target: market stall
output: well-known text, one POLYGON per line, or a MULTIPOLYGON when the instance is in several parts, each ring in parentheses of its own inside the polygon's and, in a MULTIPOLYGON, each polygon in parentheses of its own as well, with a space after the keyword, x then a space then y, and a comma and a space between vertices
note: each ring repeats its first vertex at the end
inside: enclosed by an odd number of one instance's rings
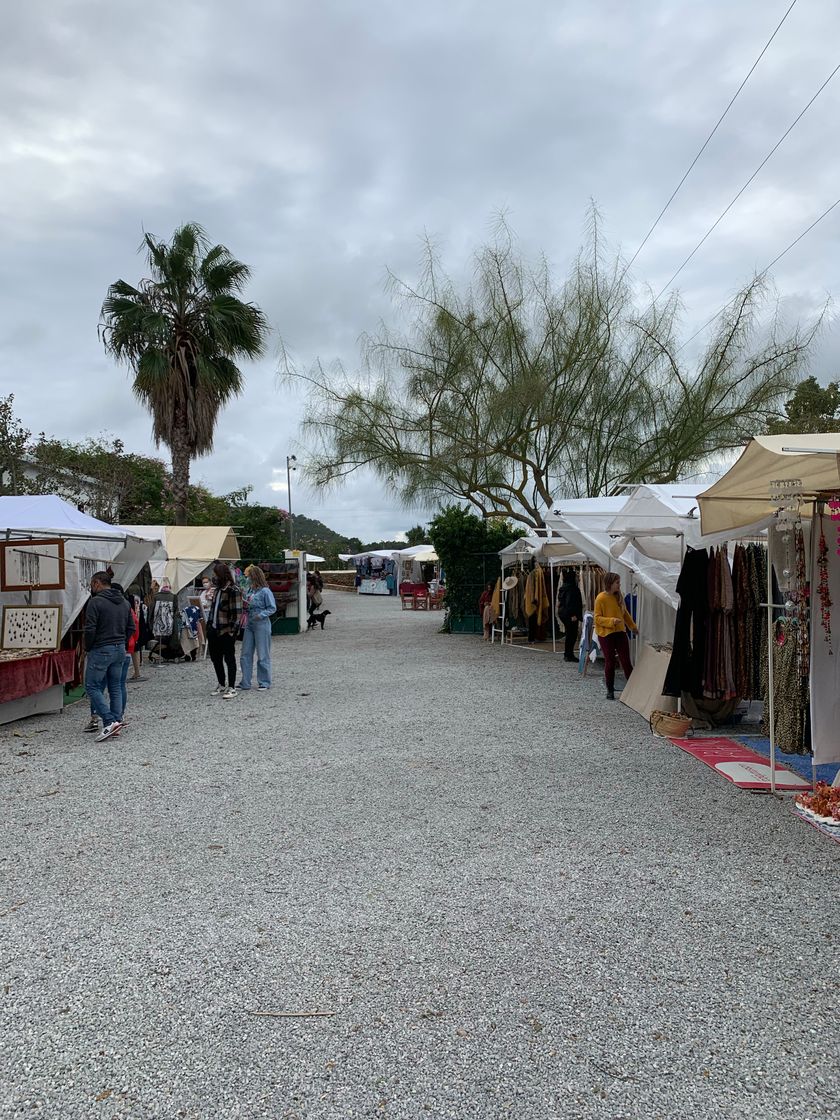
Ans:
MULTIPOLYGON (((640 641, 633 678, 620 700, 647 718, 653 710, 674 710, 682 697, 696 718, 725 721, 734 703, 721 703, 723 697, 704 696, 696 676, 686 693, 674 684, 674 670, 670 684, 666 685, 670 665, 684 656, 687 585, 694 579, 692 572, 700 553, 714 556, 719 578, 730 558, 728 544, 733 546, 732 559, 737 555, 739 568, 743 559, 729 539, 730 534, 703 534, 699 514, 699 495, 705 487, 679 481, 668 485, 642 484, 630 492, 623 507, 609 527, 612 557, 625 559, 632 548, 633 579, 640 584, 638 624, 645 640, 640 641)), ((766 519, 744 527, 743 536, 757 542, 766 526, 766 519)), ((687 668, 682 677, 692 675, 687 668)), ((732 603, 741 611, 741 603, 732 603)))
POLYGON ((274 595, 277 610, 272 619, 271 631, 273 635, 288 635, 302 633, 306 628, 307 613, 306 606, 306 564, 314 559, 302 550, 285 550, 283 561, 269 562, 261 562, 259 566, 265 571, 268 586, 274 595))
POLYGON ((174 593, 179 596, 187 589, 193 587, 204 575, 209 573, 216 559, 232 564, 240 558, 239 544, 234 529, 229 526, 153 526, 131 525, 123 527, 140 538, 158 539, 161 543, 150 561, 152 577, 160 583, 167 578, 174 593))
POLYGON ((127 587, 158 547, 159 541, 143 539, 122 527, 114 527, 88 516, 55 495, 0 497, 0 606, 2 610, 0 665, 0 723, 63 708, 63 686, 80 679, 79 632, 73 627, 90 595, 89 583, 94 572, 111 566, 116 580, 127 587))
POLYGON ((840 761, 840 658, 834 652, 837 607, 840 603, 840 434, 765 436, 753 438, 731 469, 699 497, 703 531, 737 535, 746 526, 764 518, 771 521, 762 608, 767 655, 766 680, 766 718, 770 739, 771 784, 775 788, 776 748, 796 753, 811 753, 812 766, 840 761))
POLYGON ((499 613, 492 626, 491 638, 494 642, 497 635, 512 642, 515 633, 526 636, 530 643, 546 640, 550 631, 553 652, 557 650, 557 629, 555 605, 559 582, 556 571, 558 567, 587 569, 591 566, 588 557, 575 546, 558 537, 536 535, 518 538, 499 552, 502 569, 502 577, 497 585, 499 613))
POLYGON ((389 596, 397 593, 396 565, 394 559, 394 553, 390 550, 373 550, 356 554, 340 554, 339 558, 343 561, 352 563, 356 570, 356 589, 359 594, 389 596))

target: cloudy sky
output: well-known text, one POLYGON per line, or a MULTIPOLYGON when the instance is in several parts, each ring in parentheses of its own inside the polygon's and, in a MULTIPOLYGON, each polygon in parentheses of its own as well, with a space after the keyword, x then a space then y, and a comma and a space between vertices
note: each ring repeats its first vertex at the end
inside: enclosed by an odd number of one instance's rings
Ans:
MULTIPOLYGON (((576 0, 431 0, 426 3, 262 0, 148 0, 140 6, 105 0, 30 0, 7 7, 0 45, 0 377, 27 426, 73 440, 103 431, 120 435, 131 450, 151 451, 149 420, 131 398, 126 370, 113 367, 97 341, 98 312, 108 284, 119 276, 135 283, 143 272, 137 249, 144 229, 164 238, 183 220, 196 220, 254 270, 249 297, 261 304, 298 366, 339 359, 350 369, 358 364, 358 337, 391 315, 384 271, 415 276, 424 232, 435 238, 449 270, 458 275, 504 210, 526 253, 544 252, 561 275, 579 246, 589 200, 597 200, 613 247, 631 255, 785 10, 790 0, 576 0)), ((634 265, 634 277, 660 288, 836 65, 840 9, 821 0, 800 0, 669 212, 634 265)), ((840 195, 840 80, 837 76, 680 277, 686 336, 717 310, 739 284, 765 265, 840 195)), ((296 451, 302 400, 278 384, 276 353, 246 371, 247 392, 222 418, 214 455, 195 464, 195 476, 220 492, 253 483, 255 499, 285 505, 285 454, 296 451)), ((774 270, 775 284, 788 309, 807 316, 840 286, 840 206, 774 270)), ((295 507, 350 535, 387 538, 422 519, 425 511, 403 511, 374 481, 358 478, 338 493, 294 496, 295 507)), ((823 379, 840 373, 838 330, 827 329, 812 371, 823 379)))

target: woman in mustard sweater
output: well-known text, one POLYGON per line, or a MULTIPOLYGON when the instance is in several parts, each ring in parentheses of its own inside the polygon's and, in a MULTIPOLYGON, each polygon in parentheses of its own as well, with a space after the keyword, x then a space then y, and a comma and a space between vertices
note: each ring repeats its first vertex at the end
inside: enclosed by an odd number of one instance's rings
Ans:
POLYGON ((627 633, 627 628, 637 632, 637 627, 625 606, 621 593, 619 574, 611 573, 606 576, 605 589, 596 597, 594 607, 594 621, 595 631, 604 654, 605 664, 604 671, 608 700, 615 700, 614 687, 616 660, 620 662, 625 678, 629 680, 632 670, 627 633))

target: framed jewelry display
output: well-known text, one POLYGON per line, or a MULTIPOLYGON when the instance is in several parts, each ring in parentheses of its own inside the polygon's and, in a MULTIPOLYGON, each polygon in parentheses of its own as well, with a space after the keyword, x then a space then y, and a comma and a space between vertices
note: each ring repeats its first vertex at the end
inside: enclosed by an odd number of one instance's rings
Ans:
POLYGON ((64 539, 20 539, 0 541, 0 591, 64 590, 65 584, 64 539))
POLYGON ((61 605, 33 605, 31 606, 5 606, 3 610, 2 631, 2 646, 3 650, 18 649, 56 649, 60 646, 62 610, 61 605))

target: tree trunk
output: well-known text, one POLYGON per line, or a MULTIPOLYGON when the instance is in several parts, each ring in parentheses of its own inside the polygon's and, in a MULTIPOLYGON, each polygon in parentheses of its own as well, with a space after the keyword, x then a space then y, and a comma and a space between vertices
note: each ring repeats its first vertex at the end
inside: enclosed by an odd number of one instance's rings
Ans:
POLYGON ((187 438, 186 426, 176 422, 173 432, 173 437, 171 449, 172 473, 172 491, 174 502, 174 525, 186 525, 188 521, 188 501, 189 491, 190 457, 187 438))

